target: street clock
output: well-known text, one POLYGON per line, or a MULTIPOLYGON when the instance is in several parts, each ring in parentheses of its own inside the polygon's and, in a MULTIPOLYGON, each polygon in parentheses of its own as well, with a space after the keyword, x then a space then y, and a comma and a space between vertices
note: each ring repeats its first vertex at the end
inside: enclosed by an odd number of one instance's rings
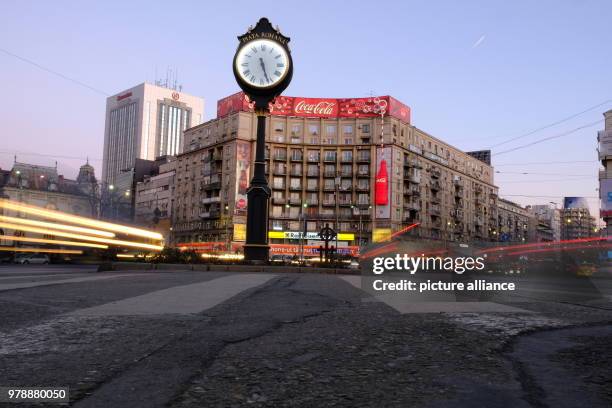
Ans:
POLYGON ((274 28, 267 18, 261 18, 258 23, 244 34, 238 37, 239 43, 233 61, 233 72, 239 86, 255 104, 255 108, 267 110, 269 103, 286 89, 291 81, 293 72, 293 65, 290 51, 288 45, 290 38, 281 34, 278 28, 274 28))

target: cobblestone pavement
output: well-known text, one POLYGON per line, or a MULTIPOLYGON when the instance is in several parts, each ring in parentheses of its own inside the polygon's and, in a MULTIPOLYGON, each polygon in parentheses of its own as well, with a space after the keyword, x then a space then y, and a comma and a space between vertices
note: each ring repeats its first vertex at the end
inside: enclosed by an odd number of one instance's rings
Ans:
POLYGON ((77 407, 436 407, 568 407, 575 406, 606 407, 612 405, 612 305, 609 297, 593 301, 562 302, 529 298, 513 299, 511 312, 485 312, 404 313, 373 297, 339 276, 306 274, 236 274, 221 272, 146 272, 96 273, 93 268, 77 267, 0 267, 0 386, 70 386, 70 404, 77 407), (125 313, 133 305, 138 305, 138 314, 125 313))

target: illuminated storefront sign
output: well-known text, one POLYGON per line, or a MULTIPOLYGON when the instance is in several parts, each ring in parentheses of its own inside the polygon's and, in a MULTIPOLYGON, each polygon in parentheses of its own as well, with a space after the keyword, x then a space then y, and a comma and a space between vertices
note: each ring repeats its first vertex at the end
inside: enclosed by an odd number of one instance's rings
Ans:
MULTIPOLYGON (((318 232, 307 232, 305 236, 302 232, 298 231, 269 231, 268 234, 269 238, 284 239, 297 239, 316 240, 320 239, 318 232)), ((351 241, 355 240, 355 233, 338 233, 338 241, 351 241)))

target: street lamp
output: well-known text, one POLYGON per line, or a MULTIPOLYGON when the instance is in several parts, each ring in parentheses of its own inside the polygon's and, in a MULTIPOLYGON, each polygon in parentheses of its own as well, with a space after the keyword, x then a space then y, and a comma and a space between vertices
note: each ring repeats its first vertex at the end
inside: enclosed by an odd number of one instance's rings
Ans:
POLYGON ((229 215, 228 211, 229 209, 229 205, 225 205, 224 209, 225 211, 225 234, 227 242, 226 247, 227 252, 231 251, 231 242, 230 240, 228 227, 229 221, 229 215))

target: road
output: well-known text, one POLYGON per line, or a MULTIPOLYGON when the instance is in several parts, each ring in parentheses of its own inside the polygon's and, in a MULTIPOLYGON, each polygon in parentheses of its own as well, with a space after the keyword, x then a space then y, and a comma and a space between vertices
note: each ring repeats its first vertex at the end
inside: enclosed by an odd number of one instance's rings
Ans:
MULTIPOLYGON (((99 273, 89 266, 0 266, 0 386, 69 386, 71 407, 329 407, 571 407, 575 406, 606 407, 612 405, 612 304, 609 297, 565 302, 546 296, 546 287, 530 288, 530 294, 505 302, 484 302, 473 307, 459 304, 439 310, 395 304, 393 300, 362 291, 358 276, 276 273, 244 273, 177 271, 135 271, 99 273)), ((612 280, 597 283, 608 290, 612 280)))

